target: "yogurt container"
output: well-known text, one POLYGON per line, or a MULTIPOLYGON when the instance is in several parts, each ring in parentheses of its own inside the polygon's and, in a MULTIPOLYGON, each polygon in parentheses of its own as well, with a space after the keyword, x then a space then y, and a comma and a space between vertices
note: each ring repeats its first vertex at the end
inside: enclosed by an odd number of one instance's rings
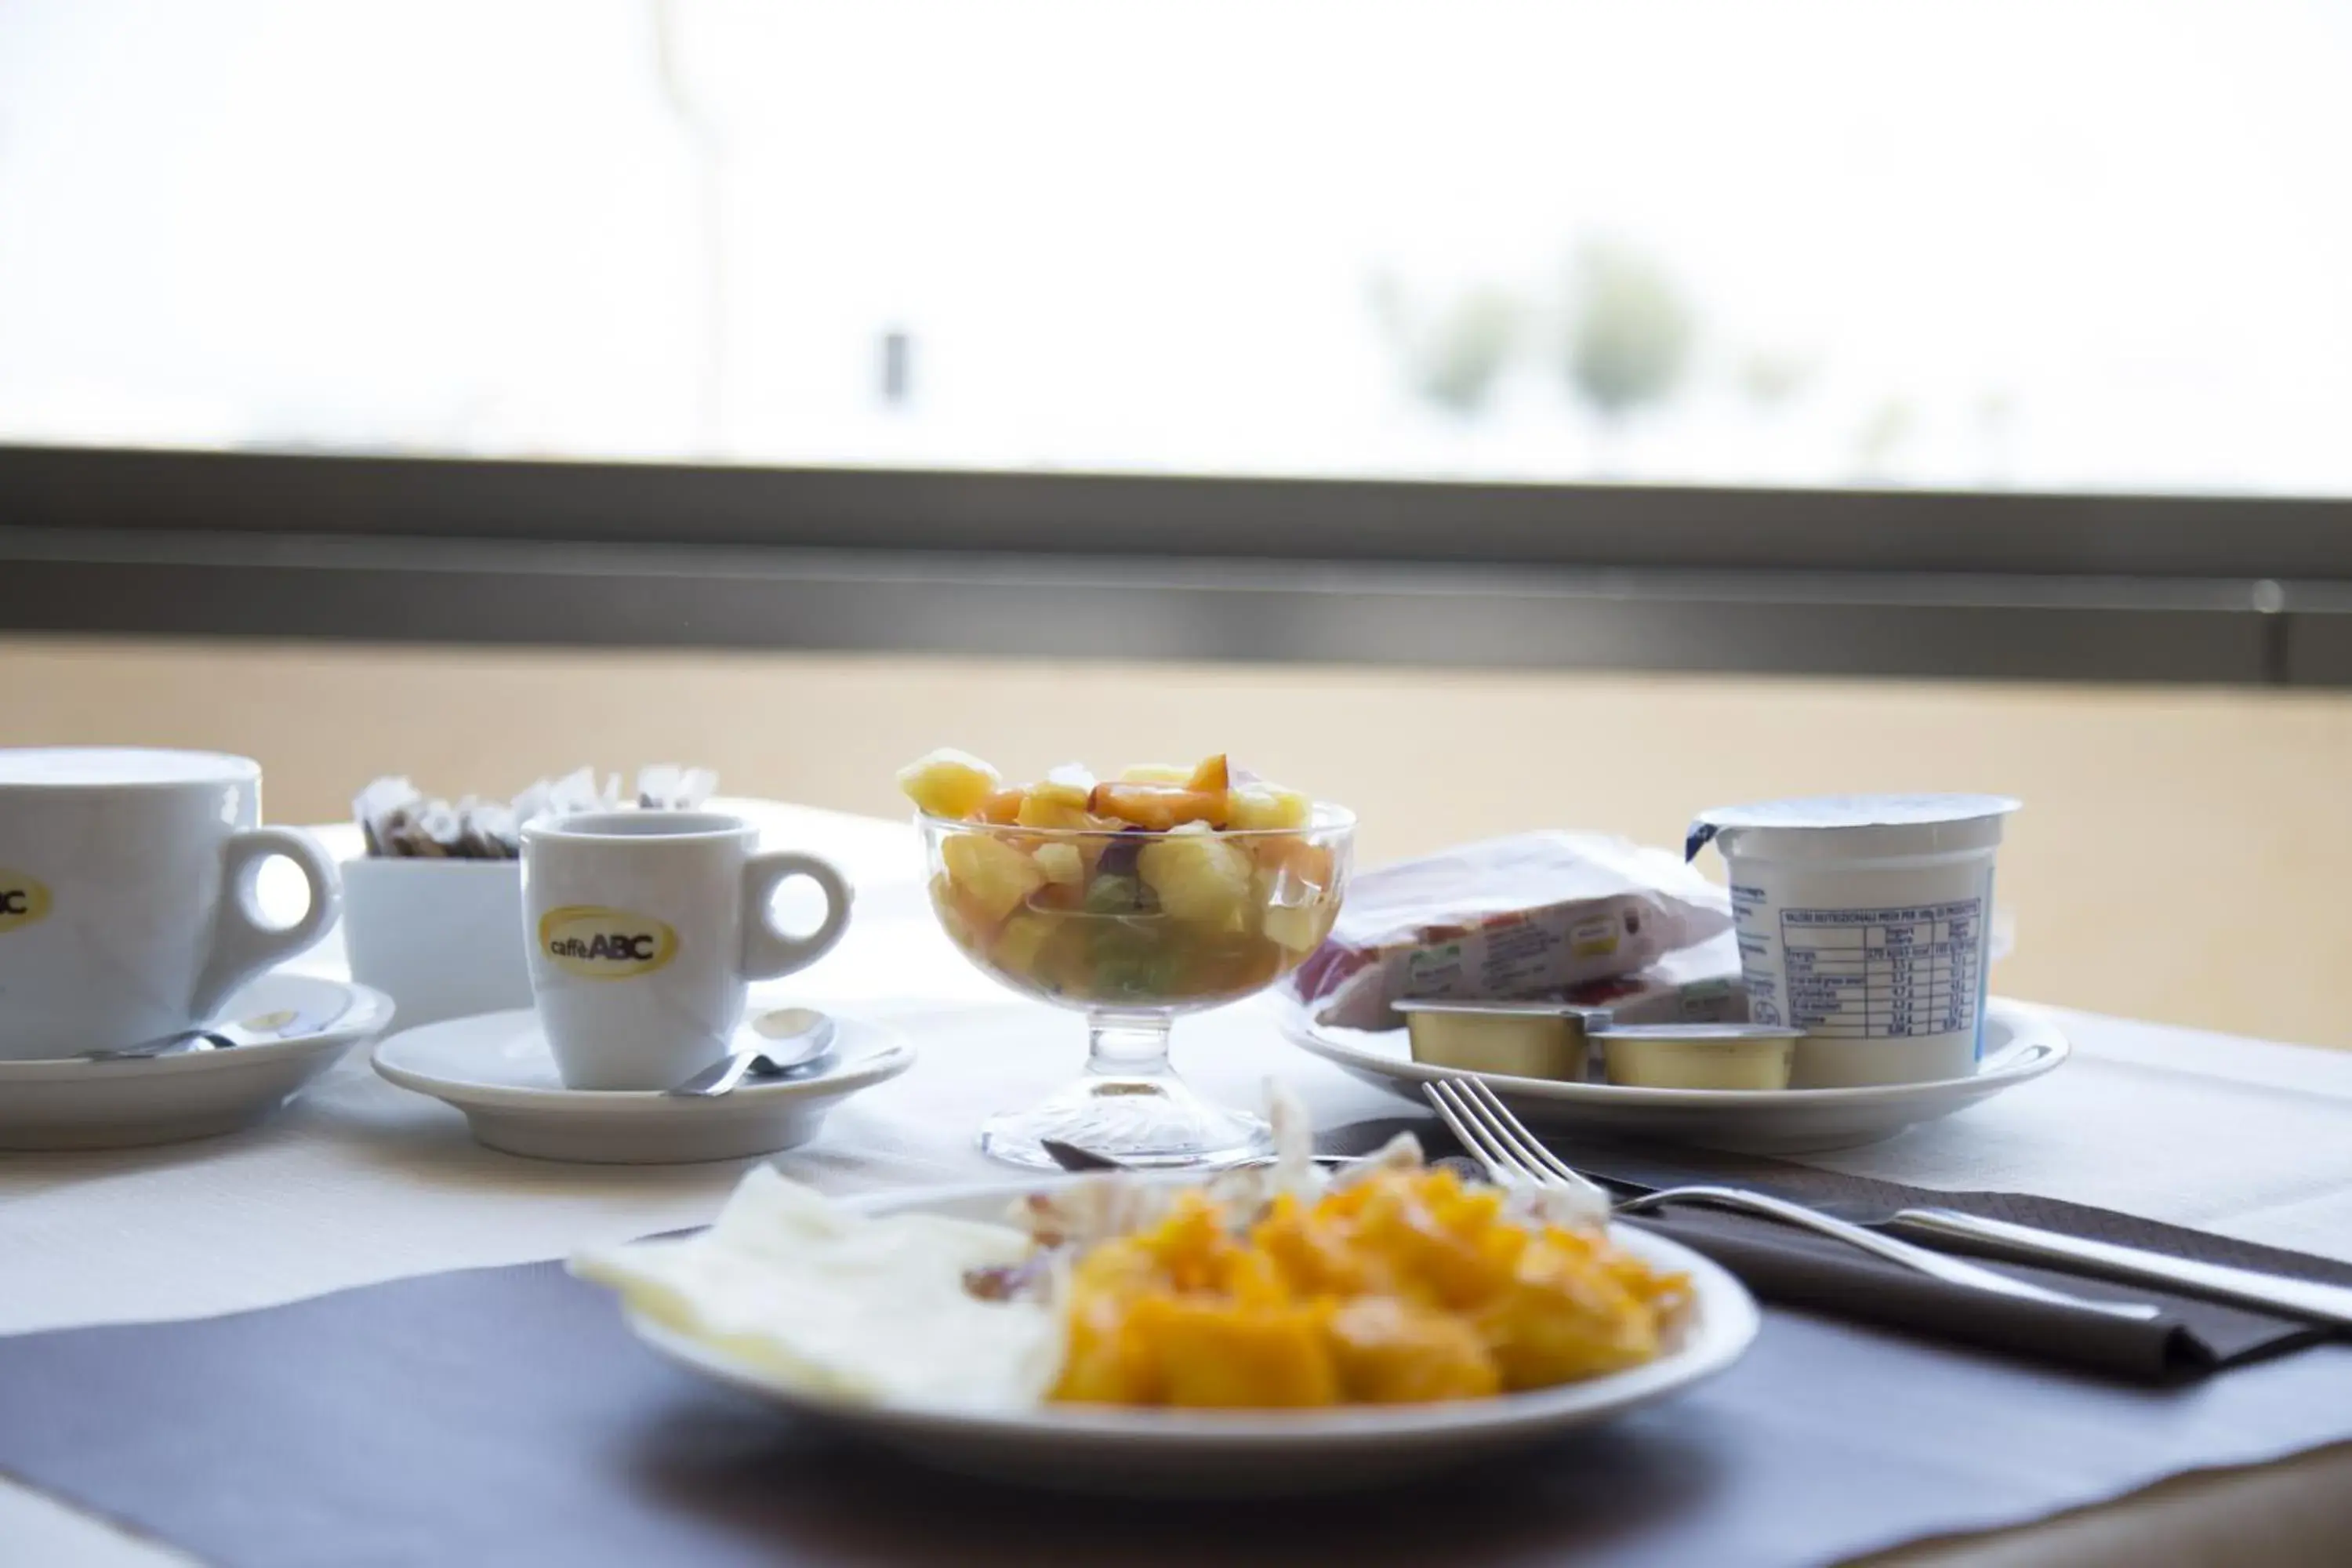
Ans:
POLYGON ((1996 853, 2015 799, 1987 795, 1824 796, 1714 809, 1699 815, 1685 838, 1686 859, 1713 840, 1727 865, 1750 1020, 1801 1030, 1791 1073, 1792 1088, 1826 1088, 1916 1082, 1973 1076, 1981 1053, 1996 853))

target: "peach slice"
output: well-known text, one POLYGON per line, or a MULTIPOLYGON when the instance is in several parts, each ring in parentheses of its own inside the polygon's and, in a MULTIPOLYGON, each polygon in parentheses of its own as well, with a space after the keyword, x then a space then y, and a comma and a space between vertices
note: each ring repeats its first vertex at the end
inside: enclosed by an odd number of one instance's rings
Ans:
POLYGON ((1232 782, 1227 755, 1219 752, 1202 761, 1186 781, 1187 787, 1195 791, 1223 792, 1230 789, 1232 782))
POLYGON ((994 791, 983 798, 969 814, 970 819, 976 822, 1002 826, 1013 826, 1017 824, 1027 797, 1027 791, 1017 785, 994 791))
POLYGON ((1156 784, 1099 784, 1089 797, 1088 809, 1097 816, 1108 816, 1134 825, 1164 832, 1186 823, 1205 822, 1213 826, 1223 826, 1227 812, 1227 796, 1222 792, 1208 792, 1156 784))

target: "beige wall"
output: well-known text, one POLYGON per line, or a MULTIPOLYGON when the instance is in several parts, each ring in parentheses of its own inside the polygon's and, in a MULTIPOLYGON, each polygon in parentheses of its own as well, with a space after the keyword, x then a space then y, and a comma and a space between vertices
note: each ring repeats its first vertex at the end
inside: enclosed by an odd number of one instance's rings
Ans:
POLYGON ((2001 860, 2000 901, 2019 917, 2019 951, 1994 976, 2000 990, 2108 1012, 2352 1047, 2352 1018, 2320 982, 2352 954, 2352 919, 2339 900, 2352 851, 2333 811, 2352 765, 2352 695, 2210 689, 1907 684, 1798 679, 1419 672, 1287 667, 1069 666, 984 659, 0 639, 0 742, 132 742, 236 750, 263 760, 274 819, 339 818, 355 788, 378 773, 404 772, 436 793, 502 793, 585 761, 624 772, 650 760, 715 766, 725 789, 867 812, 895 813, 894 767, 936 743, 964 745, 1022 774, 1076 757, 1099 766, 1229 750, 1262 772, 1356 806, 1373 861, 1478 836, 1546 825, 1596 826, 1674 844, 1695 808, 1738 799, 1843 789, 1962 788, 2009 791, 2027 800, 2001 860))

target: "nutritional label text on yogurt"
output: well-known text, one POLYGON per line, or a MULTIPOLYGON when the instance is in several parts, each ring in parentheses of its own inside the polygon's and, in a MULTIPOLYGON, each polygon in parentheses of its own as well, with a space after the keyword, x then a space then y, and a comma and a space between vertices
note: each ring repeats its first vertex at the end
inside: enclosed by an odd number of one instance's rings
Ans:
POLYGON ((1781 910, 1780 916, 1790 1026, 1829 1038, 1890 1038, 1974 1030, 1979 993, 1979 953, 1982 900, 1973 899, 1918 907, 1875 910, 1781 910))

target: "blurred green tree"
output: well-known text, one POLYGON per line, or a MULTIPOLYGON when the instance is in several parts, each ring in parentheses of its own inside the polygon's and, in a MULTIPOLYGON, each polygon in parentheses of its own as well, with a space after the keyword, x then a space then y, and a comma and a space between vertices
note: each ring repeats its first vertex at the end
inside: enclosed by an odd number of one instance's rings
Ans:
POLYGON ((1564 351, 1566 374, 1572 389, 1610 424, 1619 422, 1643 405, 1665 400, 1681 383, 1696 332, 1693 315, 1674 279, 1643 250, 1613 240, 1591 240, 1580 247, 1571 278, 1564 351))
POLYGON ((1400 354, 1409 385, 1418 396, 1458 416, 1471 416, 1486 405, 1501 375, 1523 347, 1528 312, 1517 296, 1495 285, 1477 285, 1424 313, 1393 279, 1382 278, 1374 283, 1374 310, 1400 354))

